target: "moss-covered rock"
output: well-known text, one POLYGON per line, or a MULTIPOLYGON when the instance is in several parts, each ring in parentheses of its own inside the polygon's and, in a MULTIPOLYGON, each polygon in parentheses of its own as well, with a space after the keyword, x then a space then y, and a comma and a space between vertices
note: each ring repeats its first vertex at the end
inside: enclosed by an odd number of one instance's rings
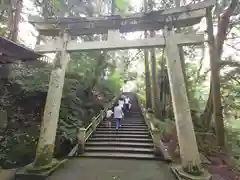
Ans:
POLYGON ((183 168, 183 169, 185 172, 190 174, 194 176, 201 176, 204 172, 202 168, 202 167, 197 166, 195 165, 189 164, 188 166, 184 167, 183 168))

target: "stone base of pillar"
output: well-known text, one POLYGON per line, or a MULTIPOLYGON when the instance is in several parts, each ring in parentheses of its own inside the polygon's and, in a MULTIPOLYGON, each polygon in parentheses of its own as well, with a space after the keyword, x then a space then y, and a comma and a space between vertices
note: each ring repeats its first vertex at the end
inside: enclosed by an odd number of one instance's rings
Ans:
POLYGON ((83 144, 79 144, 77 151, 77 155, 79 155, 83 154, 85 149, 85 145, 83 144))
POLYGON ((160 148, 158 147, 154 147, 154 152, 155 156, 160 157, 158 156, 163 156, 163 155, 160 148))
POLYGON ((45 180, 61 165, 65 162, 65 160, 61 161, 53 160, 51 164, 41 167, 33 167, 32 164, 30 164, 24 167, 17 170, 15 174, 15 180, 45 180))
POLYGON ((206 171, 204 170, 203 174, 199 175, 200 176, 195 176, 191 174, 187 173, 183 170, 181 165, 173 165, 171 168, 171 169, 173 173, 176 177, 179 180, 210 180, 211 178, 211 174, 210 174, 206 171))

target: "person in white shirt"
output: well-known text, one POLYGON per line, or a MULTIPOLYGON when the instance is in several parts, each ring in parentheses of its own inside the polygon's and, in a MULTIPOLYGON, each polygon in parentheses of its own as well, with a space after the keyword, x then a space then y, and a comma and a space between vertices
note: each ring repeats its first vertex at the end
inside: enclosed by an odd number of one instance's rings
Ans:
POLYGON ((125 110, 129 112, 130 110, 130 99, 131 98, 127 97, 125 99, 125 110))
POLYGON ((110 109, 108 109, 106 115, 106 124, 108 128, 111 128, 111 122, 113 111, 110 109))
POLYGON ((115 107, 114 108, 114 117, 116 120, 116 129, 118 130, 121 125, 120 126, 121 120, 123 118, 124 114, 122 108, 122 106, 121 105, 117 103, 115 107))

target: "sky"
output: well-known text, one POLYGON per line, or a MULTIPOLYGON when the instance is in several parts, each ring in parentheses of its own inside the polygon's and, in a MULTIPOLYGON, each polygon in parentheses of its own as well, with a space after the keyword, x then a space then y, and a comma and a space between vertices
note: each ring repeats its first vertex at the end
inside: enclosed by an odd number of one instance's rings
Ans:
POLYGON ((21 40, 22 40, 25 45, 31 48, 35 48, 34 47, 36 43, 36 39, 33 35, 33 34, 37 35, 38 34, 34 27, 29 23, 27 22, 28 18, 27 14, 34 13, 35 10, 33 4, 31 0, 23 0, 23 7, 24 7, 22 11, 22 16, 23 20, 22 21, 19 25, 19 36, 21 40), (26 8, 27 6, 28 8, 28 9, 26 8))

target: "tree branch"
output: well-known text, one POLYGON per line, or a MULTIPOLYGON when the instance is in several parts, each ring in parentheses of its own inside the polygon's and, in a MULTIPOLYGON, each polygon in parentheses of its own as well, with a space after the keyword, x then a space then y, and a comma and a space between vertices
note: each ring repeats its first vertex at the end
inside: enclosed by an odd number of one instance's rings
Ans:
POLYGON ((222 67, 227 66, 236 67, 240 67, 240 62, 236 61, 228 60, 223 60, 225 61, 221 61, 220 66, 222 67))
POLYGON ((226 42, 226 45, 237 51, 240 51, 240 48, 235 47, 234 45, 228 44, 226 42))
POLYGON ((236 78, 233 76, 230 77, 234 80, 240 85, 240 81, 236 78))
POLYGON ((221 55, 222 53, 224 40, 226 39, 228 27, 229 27, 230 19, 234 11, 238 4, 238 0, 232 0, 231 3, 226 9, 223 13, 220 18, 220 20, 218 24, 218 29, 216 41, 217 47, 218 52, 221 57, 221 55))

